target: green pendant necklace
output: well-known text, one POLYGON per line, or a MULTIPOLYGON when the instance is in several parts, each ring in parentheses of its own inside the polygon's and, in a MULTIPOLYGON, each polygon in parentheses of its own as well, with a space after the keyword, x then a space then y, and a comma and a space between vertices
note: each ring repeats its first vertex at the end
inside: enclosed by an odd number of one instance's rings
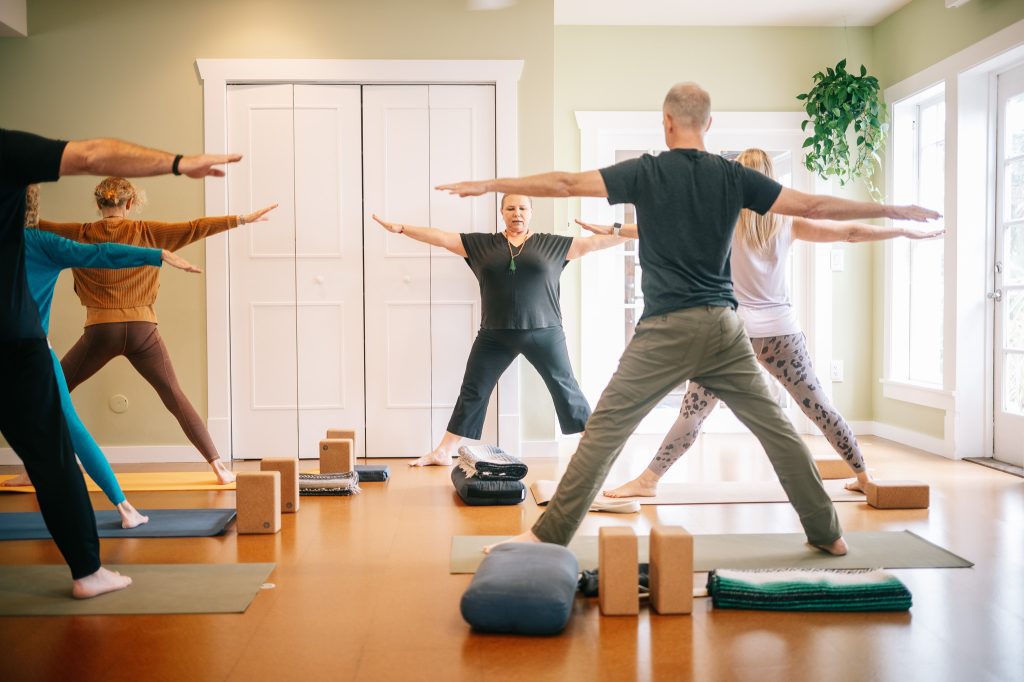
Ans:
POLYGON ((508 270, 514 274, 516 270, 515 258, 521 254, 529 238, 529 232, 527 237, 518 248, 518 252, 513 252, 513 248, 506 235, 507 244, 509 249, 510 259, 508 270))

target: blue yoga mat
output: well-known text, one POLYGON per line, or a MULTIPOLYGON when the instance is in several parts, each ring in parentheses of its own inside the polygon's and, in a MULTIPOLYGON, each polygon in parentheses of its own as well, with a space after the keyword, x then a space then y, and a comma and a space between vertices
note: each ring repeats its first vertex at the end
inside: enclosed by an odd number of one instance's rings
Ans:
MULTIPOLYGON (((236 509, 153 509, 139 511, 150 518, 149 522, 132 529, 121 529, 119 513, 115 510, 104 510, 96 512, 97 527, 100 538, 179 537, 202 537, 224 534, 227 525, 235 518, 236 509)), ((41 514, 37 512, 0 513, 0 540, 50 539, 50 535, 44 524, 41 514)))

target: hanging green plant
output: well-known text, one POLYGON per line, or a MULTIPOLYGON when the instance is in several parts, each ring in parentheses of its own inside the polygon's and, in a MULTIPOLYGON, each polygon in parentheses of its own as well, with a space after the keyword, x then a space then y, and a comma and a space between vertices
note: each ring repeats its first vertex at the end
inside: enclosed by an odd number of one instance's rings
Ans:
POLYGON ((846 71, 847 59, 843 59, 833 68, 814 74, 815 85, 809 92, 798 95, 797 99, 804 101, 807 118, 800 127, 806 132, 808 124, 812 126, 811 136, 803 142, 803 148, 807 149, 804 166, 824 179, 835 177, 841 185, 858 178, 862 180, 873 198, 880 199, 882 194, 871 179, 881 163, 880 154, 888 130, 887 109, 881 97, 878 79, 868 75, 865 67, 861 64, 859 76, 846 71))

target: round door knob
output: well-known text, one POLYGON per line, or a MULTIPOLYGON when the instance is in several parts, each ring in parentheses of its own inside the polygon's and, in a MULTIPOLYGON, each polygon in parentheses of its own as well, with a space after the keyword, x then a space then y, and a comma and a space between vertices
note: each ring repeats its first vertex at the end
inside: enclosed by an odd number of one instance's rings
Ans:
POLYGON ((314 277, 314 279, 315 283, 319 284, 323 283, 325 279, 323 275, 318 275, 314 277))

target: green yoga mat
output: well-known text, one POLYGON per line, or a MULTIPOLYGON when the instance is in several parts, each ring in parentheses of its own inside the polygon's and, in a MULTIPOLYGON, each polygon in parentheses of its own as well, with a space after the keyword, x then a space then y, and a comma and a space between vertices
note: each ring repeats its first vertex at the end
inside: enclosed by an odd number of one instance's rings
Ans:
MULTIPOLYGON (((851 532, 844 535, 850 552, 844 557, 834 557, 806 545, 806 537, 800 533, 762 534, 715 534, 694 536, 694 571, 707 572, 716 568, 753 569, 813 568, 858 569, 885 568, 958 568, 974 566, 968 561, 906 530, 896 531, 851 532)), ((474 573, 484 556, 482 547, 503 540, 508 536, 454 536, 451 544, 450 573, 474 573)), ((598 541, 596 536, 578 536, 568 545, 579 560, 580 570, 594 570, 598 564, 598 541)), ((639 536, 639 562, 648 562, 648 536, 639 536)))
POLYGON ((131 564, 106 566, 133 578, 133 584, 126 589, 85 600, 72 599, 70 573, 65 565, 0 565, 0 616, 183 614, 244 612, 275 567, 274 563, 244 563, 240 564, 131 564))

